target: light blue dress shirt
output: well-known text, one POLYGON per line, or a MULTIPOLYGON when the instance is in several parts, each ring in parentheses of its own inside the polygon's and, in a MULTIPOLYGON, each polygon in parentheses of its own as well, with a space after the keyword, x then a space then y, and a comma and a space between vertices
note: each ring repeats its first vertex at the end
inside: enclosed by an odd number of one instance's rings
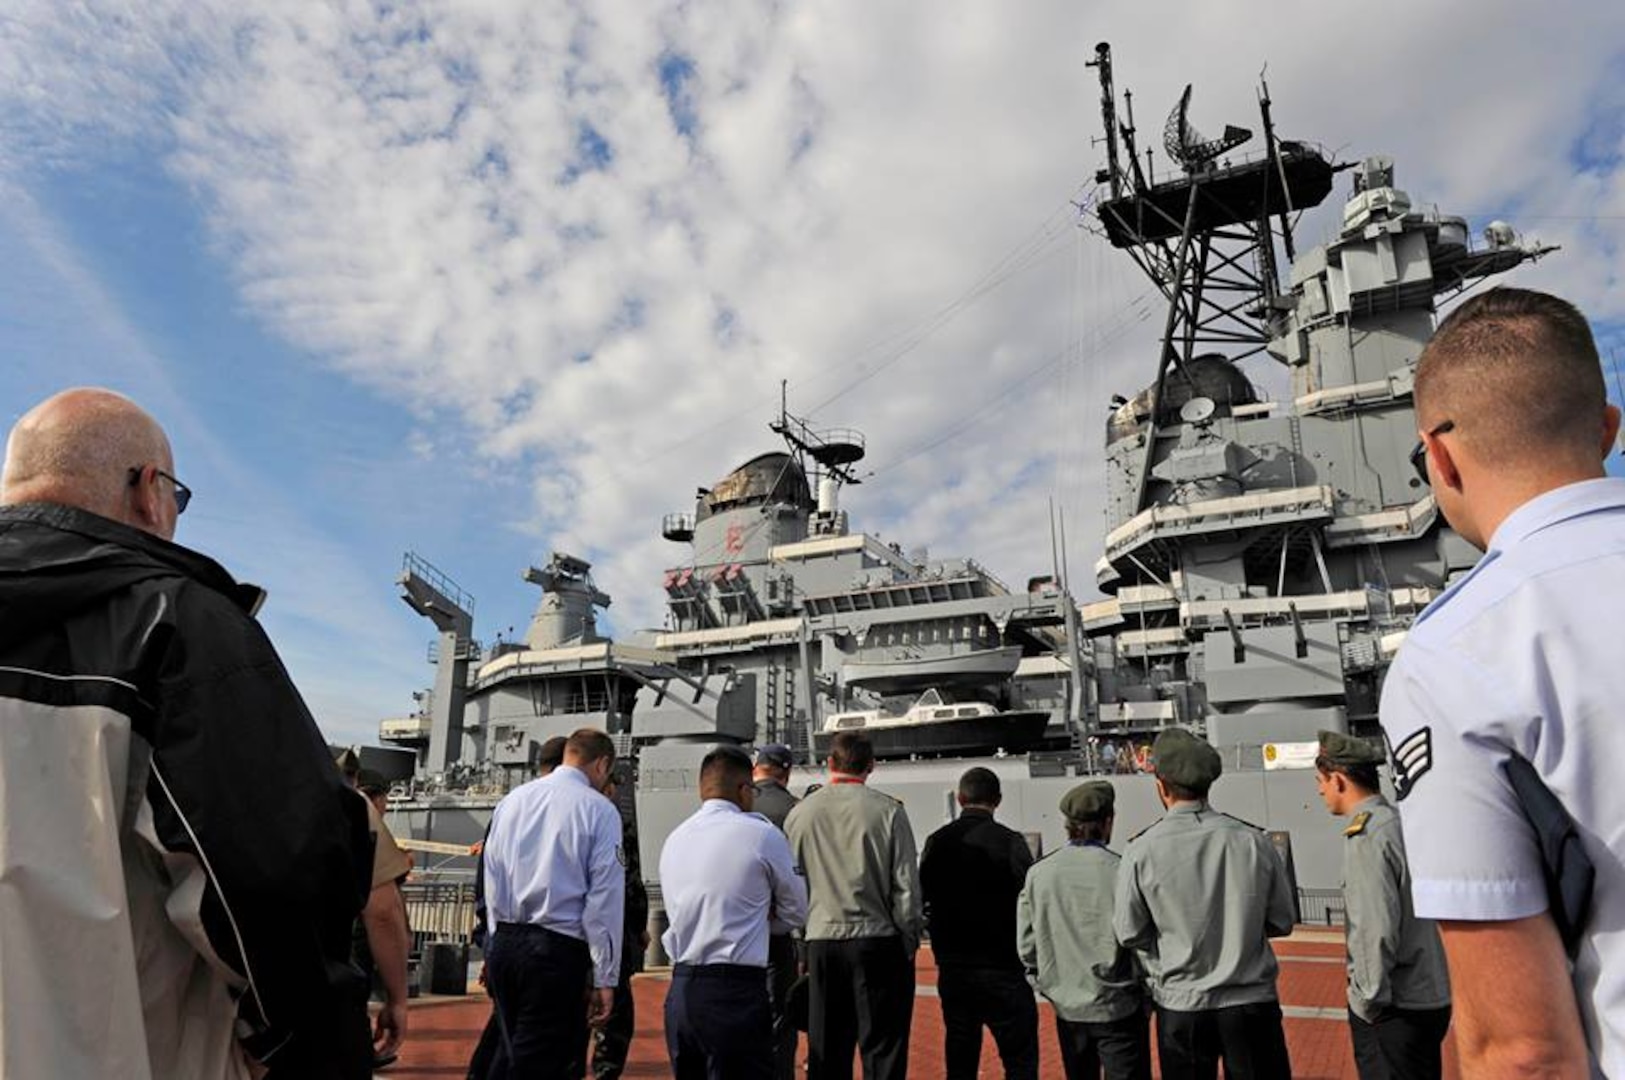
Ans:
POLYGON ((1530 500, 1503 521, 1475 569, 1427 608, 1411 629, 1388 676, 1381 703, 1381 722, 1389 741, 1418 917, 1444 920, 1491 921, 1530 917, 1548 908, 1540 853, 1501 767, 1512 751, 1527 759, 1577 822, 1597 871, 1592 913, 1573 976, 1589 1043, 1603 1072, 1625 1077, 1625 787, 1619 765, 1625 758, 1625 654, 1620 645, 1625 602, 1625 480, 1609 478, 1572 484, 1530 500))
POLYGON ((803 927, 807 913, 806 882, 796 874, 788 841, 764 816, 744 812, 726 800, 710 799, 668 836, 660 858, 661 891, 671 925, 661 939, 674 964, 732 964, 766 968, 770 922, 775 933, 803 927))
POLYGON ((584 772, 563 764, 546 777, 526 783, 508 794, 495 808, 484 851, 485 884, 490 934, 501 922, 533 924, 586 942, 592 957, 595 987, 613 987, 618 983, 625 894, 625 873, 621 816, 611 801, 593 787, 584 772))

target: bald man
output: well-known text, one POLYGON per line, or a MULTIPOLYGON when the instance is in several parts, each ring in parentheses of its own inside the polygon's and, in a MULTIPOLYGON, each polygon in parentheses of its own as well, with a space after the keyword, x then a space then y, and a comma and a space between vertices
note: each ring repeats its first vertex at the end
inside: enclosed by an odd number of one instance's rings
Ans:
POLYGON ((126 397, 98 388, 58 393, 23 416, 10 433, 0 485, 0 1075, 136 1078, 363 1077, 370 1075, 364 987, 348 961, 350 930, 365 895, 370 864, 365 804, 345 789, 316 726, 253 615, 262 595, 196 552, 169 542, 190 499, 159 424, 126 397))
POLYGON ((1468 300, 1441 324, 1418 361, 1413 392, 1420 439, 1413 461, 1454 531, 1486 553, 1469 574, 1428 607, 1412 628, 1385 681, 1380 718, 1388 738, 1416 917, 1438 920, 1455 1000, 1454 1025, 1464 1076, 1625 1076, 1625 788, 1618 779, 1625 738, 1619 712, 1625 689, 1616 631, 1625 602, 1625 480, 1605 476, 1604 460, 1615 444, 1621 412, 1607 402, 1603 372, 1590 328, 1580 312, 1560 298, 1521 289, 1494 289, 1468 300))

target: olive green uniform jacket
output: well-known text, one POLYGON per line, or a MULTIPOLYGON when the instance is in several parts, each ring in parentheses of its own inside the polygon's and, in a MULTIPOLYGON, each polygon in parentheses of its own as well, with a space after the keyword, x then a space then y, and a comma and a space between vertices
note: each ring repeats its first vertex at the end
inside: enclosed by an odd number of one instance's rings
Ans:
POLYGON ((1349 1006, 1362 1019, 1374 1023, 1385 1009, 1433 1010, 1451 1004, 1447 964, 1436 923, 1416 917, 1412 904, 1411 885, 1400 819, 1395 809, 1378 794, 1358 803, 1344 832, 1344 874, 1349 1006))
POLYGON ((1058 1016, 1070 1022, 1105 1023, 1128 1016, 1142 1008, 1144 996, 1138 965, 1131 951, 1118 943, 1111 927, 1120 857, 1100 844, 1070 844, 1036 863, 1029 872, 1017 906, 1017 951, 1041 994, 1052 1003, 1058 1016))
POLYGON ((786 821, 786 831, 795 860, 808 882, 809 908, 804 934, 808 941, 900 936, 910 952, 918 946, 922 930, 921 898, 915 838, 901 802, 859 783, 835 783, 821 788, 794 806, 786 821))
POLYGON ((1295 903, 1282 862, 1262 830, 1200 803, 1175 803, 1166 815, 1129 842, 1120 866, 1113 926, 1119 941, 1136 949, 1146 970, 1152 999, 1162 1008, 1179 1011, 1202 1011, 1278 1000, 1276 985, 1278 966, 1267 938, 1288 935, 1294 926, 1295 903))

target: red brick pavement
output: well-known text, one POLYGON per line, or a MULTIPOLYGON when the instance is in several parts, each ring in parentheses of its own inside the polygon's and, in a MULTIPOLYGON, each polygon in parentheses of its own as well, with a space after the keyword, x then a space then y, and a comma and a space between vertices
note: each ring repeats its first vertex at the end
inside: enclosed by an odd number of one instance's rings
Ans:
MULTIPOLYGON (((1356 1080, 1348 1027, 1341 1014, 1345 1006, 1341 940, 1323 931, 1303 933, 1275 945, 1281 960, 1280 993, 1287 1016, 1285 1028, 1295 1076, 1312 1080, 1356 1080), (1293 1015, 1297 1010, 1328 1010, 1325 1014, 1293 1015)), ((422 1080, 464 1076, 467 1061, 490 1008, 483 995, 462 999, 432 999, 413 1004, 408 1035, 399 1063, 379 1075, 394 1080, 422 1080)), ((659 974, 639 976, 633 982, 637 1013, 635 1042, 625 1075, 629 1078, 669 1076, 660 1016, 668 982, 659 974)), ((916 1002, 910 1054, 910 1076, 927 1078, 943 1076, 941 1012, 937 999, 926 989, 916 1002)), ((1046 1080, 1060 1080, 1063 1074, 1055 1045, 1052 1010, 1041 1003, 1041 1076, 1046 1080)), ((937 975, 928 949, 921 949, 918 976, 921 987, 934 988, 937 975)), ((982 1076, 1002 1076, 990 1037, 984 1040, 982 1076)), ((1446 1077, 1457 1077, 1450 1040, 1446 1042, 1446 1077)))

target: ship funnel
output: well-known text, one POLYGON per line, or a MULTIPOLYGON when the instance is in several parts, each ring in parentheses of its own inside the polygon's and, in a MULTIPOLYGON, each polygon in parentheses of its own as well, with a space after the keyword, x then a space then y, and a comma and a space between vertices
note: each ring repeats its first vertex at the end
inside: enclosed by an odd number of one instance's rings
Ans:
POLYGON ((825 515, 834 515, 839 508, 839 481, 833 477, 827 476, 820 480, 818 491, 818 511, 825 515))

